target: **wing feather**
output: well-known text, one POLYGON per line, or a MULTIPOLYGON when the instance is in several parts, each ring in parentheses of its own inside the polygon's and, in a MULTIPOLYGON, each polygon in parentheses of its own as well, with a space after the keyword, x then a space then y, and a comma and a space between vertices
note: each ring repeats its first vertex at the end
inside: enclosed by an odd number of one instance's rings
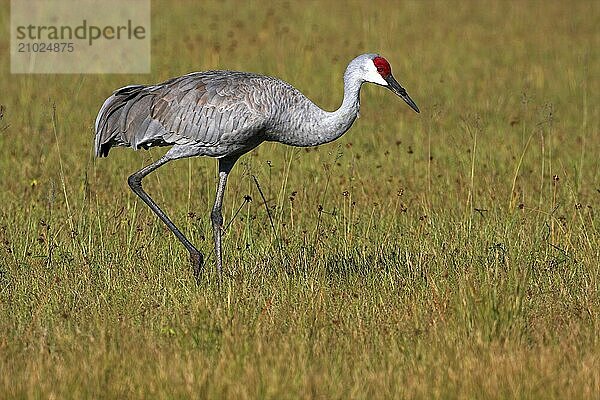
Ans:
POLYGON ((253 142, 260 141, 276 103, 272 95, 272 86, 283 83, 273 78, 245 73, 228 71, 210 71, 182 76, 154 86, 130 86, 115 92, 104 104, 96 121, 96 155, 107 155, 111 145, 127 145, 134 149, 177 144, 193 145, 202 148, 211 148, 210 155, 220 156, 229 147, 242 149, 245 144, 254 146, 253 142))

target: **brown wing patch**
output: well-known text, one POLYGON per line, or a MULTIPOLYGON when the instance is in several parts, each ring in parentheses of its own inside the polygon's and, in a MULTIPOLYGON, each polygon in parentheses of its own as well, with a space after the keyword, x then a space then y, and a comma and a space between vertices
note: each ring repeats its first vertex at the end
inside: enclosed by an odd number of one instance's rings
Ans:
POLYGON ((203 82, 199 82, 196 86, 196 90, 198 95, 197 98, 196 104, 201 107, 206 105, 207 103, 207 93, 206 84, 203 82))

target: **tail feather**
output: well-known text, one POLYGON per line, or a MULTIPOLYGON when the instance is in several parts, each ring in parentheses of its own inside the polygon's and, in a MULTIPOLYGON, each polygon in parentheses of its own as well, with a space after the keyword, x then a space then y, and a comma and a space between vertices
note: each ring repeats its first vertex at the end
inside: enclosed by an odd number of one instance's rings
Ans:
POLYGON ((142 85, 131 85, 117 90, 104 102, 99 112, 95 122, 95 157, 106 157, 111 147, 121 145, 130 145, 130 141, 125 135, 127 131, 125 124, 129 111, 146 86, 142 85))

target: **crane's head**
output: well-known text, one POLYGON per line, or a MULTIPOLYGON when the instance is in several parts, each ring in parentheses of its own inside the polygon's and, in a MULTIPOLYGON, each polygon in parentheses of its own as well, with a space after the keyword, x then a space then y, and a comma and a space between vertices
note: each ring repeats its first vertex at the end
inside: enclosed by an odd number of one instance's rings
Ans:
POLYGON ((396 80, 393 76, 391 71, 391 67, 388 61, 384 58, 377 54, 364 54, 354 59, 350 65, 357 64, 353 67, 359 70, 360 77, 363 81, 377 84, 388 88, 393 92, 400 97, 415 111, 419 113, 419 109, 415 103, 410 97, 406 91, 396 80))

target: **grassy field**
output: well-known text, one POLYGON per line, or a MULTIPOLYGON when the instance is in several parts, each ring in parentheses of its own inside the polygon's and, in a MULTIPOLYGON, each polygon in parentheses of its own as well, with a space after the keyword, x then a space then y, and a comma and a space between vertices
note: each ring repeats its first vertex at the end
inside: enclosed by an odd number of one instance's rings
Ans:
MULTIPOLYGON (((259 398, 272 399, 423 398, 598 398, 600 391, 600 83, 600 3, 592 1, 560 2, 369 2, 153 2, 151 75, 9 75, 8 36, 0 40, 0 102, 3 110, 0 125, 0 398, 259 398), (308 150, 267 143, 242 158, 232 173, 225 199, 225 219, 232 222, 224 238, 225 274, 219 282, 213 267, 210 213, 216 185, 216 162, 211 159, 178 160, 146 179, 146 188, 208 257, 207 270, 198 286, 193 280, 185 250, 127 186, 126 177, 164 152, 114 149, 108 159, 96 160, 92 156, 93 122, 100 105, 113 89, 132 83, 151 83, 195 70, 222 68, 253 71, 282 77, 330 111, 341 103, 343 70, 350 59, 363 52, 379 52, 391 61, 395 75, 423 111, 418 115, 388 91, 372 85, 363 87, 361 116, 349 133, 334 143, 308 150), (259 181, 275 223, 273 230, 252 176, 259 181)), ((8 1, 1 1, 0 26, 9 29, 8 1)))

